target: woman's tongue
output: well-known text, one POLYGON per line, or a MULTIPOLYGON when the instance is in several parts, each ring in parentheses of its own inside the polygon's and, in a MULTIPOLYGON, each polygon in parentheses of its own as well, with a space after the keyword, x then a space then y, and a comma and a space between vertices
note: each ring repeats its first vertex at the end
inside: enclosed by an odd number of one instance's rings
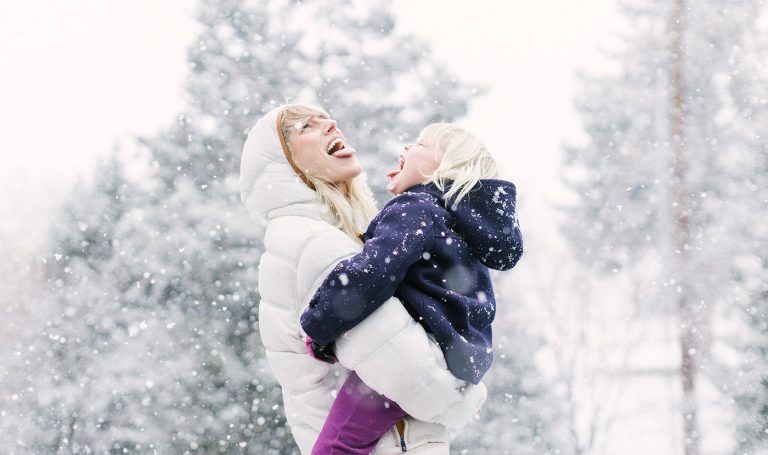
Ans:
POLYGON ((356 152, 355 148, 350 147, 346 147, 336 152, 331 155, 335 158, 347 158, 355 154, 356 152))

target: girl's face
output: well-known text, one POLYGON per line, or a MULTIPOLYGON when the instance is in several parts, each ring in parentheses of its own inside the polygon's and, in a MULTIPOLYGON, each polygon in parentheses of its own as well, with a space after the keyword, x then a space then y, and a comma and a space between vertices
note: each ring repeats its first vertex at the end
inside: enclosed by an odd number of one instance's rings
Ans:
POLYGON ((390 180, 386 190, 395 195, 400 194, 413 186, 424 182, 429 179, 441 163, 443 156, 443 151, 428 143, 423 140, 419 139, 416 144, 406 144, 399 160, 399 167, 386 173, 390 180))
POLYGON ((322 116, 314 116, 307 121, 288 126, 289 134, 288 140, 293 159, 297 166, 307 174, 318 179, 335 183, 339 183, 351 180, 362 172, 362 168, 355 156, 356 151, 345 144, 342 132, 337 128, 335 120, 322 116))

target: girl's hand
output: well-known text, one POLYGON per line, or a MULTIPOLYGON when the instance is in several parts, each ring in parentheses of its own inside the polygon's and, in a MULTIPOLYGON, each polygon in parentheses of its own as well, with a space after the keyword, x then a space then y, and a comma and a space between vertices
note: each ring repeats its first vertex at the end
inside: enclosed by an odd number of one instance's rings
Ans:
POLYGON ((334 353, 335 346, 333 342, 325 346, 322 346, 316 343, 307 335, 305 342, 305 345, 309 355, 317 360, 331 364, 339 362, 334 353))

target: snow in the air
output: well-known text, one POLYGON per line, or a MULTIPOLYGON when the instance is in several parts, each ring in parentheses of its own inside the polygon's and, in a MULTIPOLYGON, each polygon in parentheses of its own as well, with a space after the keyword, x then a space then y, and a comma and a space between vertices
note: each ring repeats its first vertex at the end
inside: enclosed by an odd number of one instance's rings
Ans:
MULTIPOLYGON (((260 324, 259 262, 264 250, 264 221, 249 216, 239 196, 239 166, 245 136, 260 115, 285 102, 310 102, 327 107, 356 151, 380 209, 388 200, 385 174, 428 122, 457 122, 480 137, 518 190, 514 213, 502 185, 488 201, 489 213, 513 218, 523 235, 525 253, 511 272, 492 271, 495 295, 476 292, 478 302, 496 301, 487 401, 468 427, 449 433, 452 454, 662 455, 748 455, 768 453, 768 29, 768 5, 762 0, 535 2, 471 2, 407 1, 179 0, 172 2, 88 0, 72 5, 46 0, 0 4, 1 103, 0 232, 0 454, 297 454, 279 381, 267 362, 260 324)), ((407 243, 431 233, 424 222, 402 228, 402 244, 385 253, 384 264, 408 255, 407 243)), ((455 295, 467 291, 468 270, 456 267, 437 279, 455 295)), ((447 248, 461 252, 468 244, 453 232, 433 233, 447 248)), ((337 283, 351 290, 356 276, 343 273, 337 283)), ((489 316, 492 309, 483 305, 472 316, 489 316)), ((299 333, 299 321, 279 333, 299 333)), ((397 281, 395 274, 380 274, 380 281, 397 281)), ((423 251, 423 263, 437 258, 423 251)))

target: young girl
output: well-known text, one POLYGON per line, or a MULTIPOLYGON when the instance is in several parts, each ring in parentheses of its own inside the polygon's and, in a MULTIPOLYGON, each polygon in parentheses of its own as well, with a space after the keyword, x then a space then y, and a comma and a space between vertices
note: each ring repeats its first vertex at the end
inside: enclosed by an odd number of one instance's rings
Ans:
MULTIPOLYGON (((508 181, 496 180, 497 166, 491 155, 473 135, 454 124, 431 124, 422 131, 415 145, 406 145, 397 168, 387 173, 390 180, 387 190, 396 195, 371 222, 363 238, 365 242, 362 252, 339 263, 322 283, 300 320, 314 355, 322 360, 333 361, 333 340, 362 321, 393 295, 401 299, 409 312, 434 338, 442 350, 449 370, 458 379, 477 385, 492 364, 491 326, 495 313, 495 302, 489 269, 508 270, 516 264, 522 253, 522 242, 515 211, 515 186, 508 181)), ((313 450, 312 454, 368 454, 382 435, 406 415, 397 404, 368 389, 353 372, 341 388, 313 450)))

